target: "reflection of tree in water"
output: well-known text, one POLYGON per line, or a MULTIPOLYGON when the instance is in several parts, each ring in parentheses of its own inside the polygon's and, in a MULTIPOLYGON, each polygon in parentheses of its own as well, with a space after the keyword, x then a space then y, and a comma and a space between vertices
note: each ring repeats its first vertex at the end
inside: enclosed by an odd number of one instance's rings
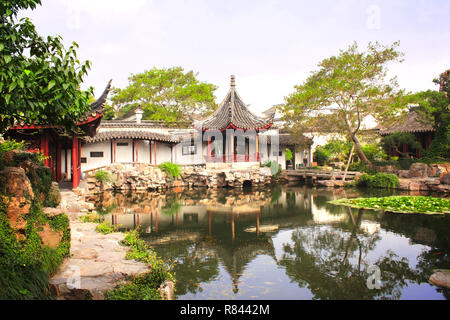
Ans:
POLYGON ((218 258, 207 242, 199 241, 194 242, 190 241, 183 241, 181 242, 171 242, 164 245, 164 250, 159 250, 157 246, 155 249, 164 261, 169 261, 173 263, 173 270, 177 280, 175 292, 177 296, 185 295, 189 292, 194 294, 203 291, 201 284, 214 280, 219 273, 218 263, 218 258))
POLYGON ((285 268, 287 275, 301 287, 308 287, 312 293, 314 299, 398 299, 401 295, 401 288, 407 285, 407 281, 419 282, 423 280, 419 272, 410 269, 407 258, 401 259, 392 252, 388 251, 385 256, 372 263, 367 260, 368 253, 373 250, 380 237, 376 235, 369 236, 359 231, 362 211, 360 210, 357 217, 350 220, 355 223, 353 230, 349 232, 327 226, 316 226, 299 228, 292 233, 293 244, 284 244, 284 253, 278 263, 285 268), (368 267, 372 264, 377 265, 381 271, 381 289, 369 289, 366 282, 373 273, 368 273, 368 267))
MULTIPOLYGON (((416 268, 423 274, 423 281, 427 281, 435 269, 450 269, 450 216, 413 215, 393 214, 384 214, 380 222, 383 229, 402 234, 409 238, 412 242, 428 246, 429 250, 424 250, 419 256, 416 268)), ((450 295, 449 290, 445 290, 441 288, 437 288, 438 292, 443 292, 448 299, 450 295)))

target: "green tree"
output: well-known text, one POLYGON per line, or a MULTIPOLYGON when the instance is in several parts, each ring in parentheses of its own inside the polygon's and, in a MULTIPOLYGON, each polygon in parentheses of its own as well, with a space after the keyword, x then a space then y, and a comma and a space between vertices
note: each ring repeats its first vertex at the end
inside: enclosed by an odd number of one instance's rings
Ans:
POLYGON ((44 38, 38 35, 32 22, 27 18, 17 19, 18 10, 32 9, 41 4, 41 0, 2 0, 0 6, 0 134, 18 122, 59 125, 72 130, 76 129, 75 122, 82 115, 86 113, 89 107, 88 100, 93 88, 86 91, 80 90, 80 85, 90 66, 88 61, 81 63, 77 58, 76 50, 78 46, 75 42, 66 50, 62 43, 62 38, 58 36, 44 38))
POLYGON ((433 125, 436 130, 432 143, 426 155, 431 158, 443 157, 450 160, 450 114, 449 110, 450 104, 450 69, 440 75, 440 79, 434 79, 433 82, 440 85, 439 91, 433 90, 429 90, 416 93, 410 96, 411 101, 419 105, 419 107, 414 110, 423 116, 422 118, 433 125))
POLYGON ((143 119, 164 121, 168 123, 178 121, 182 119, 186 120, 190 119, 193 115, 204 116, 214 111, 217 107, 214 94, 216 86, 196 79, 197 75, 192 71, 184 72, 184 69, 180 67, 172 67, 174 68, 162 69, 154 68, 138 74, 134 74, 129 77, 129 85, 123 89, 117 89, 116 93, 112 98, 114 108, 122 115, 139 105, 144 112, 143 119))
POLYGON ((401 61, 402 54, 396 50, 400 43, 396 42, 389 46, 383 46, 378 43, 369 43, 366 52, 360 52, 356 43, 352 45, 345 51, 341 50, 338 55, 325 59, 319 63, 319 70, 312 73, 303 84, 295 86, 296 91, 287 97, 285 103, 282 107, 283 118, 292 129, 294 134, 309 133, 344 133, 353 141, 358 156, 368 167, 372 167, 371 161, 366 157, 358 137, 362 120, 371 115, 380 123, 384 123, 405 102, 401 99, 403 92, 397 88, 396 78, 386 81, 387 64, 396 61, 401 61))

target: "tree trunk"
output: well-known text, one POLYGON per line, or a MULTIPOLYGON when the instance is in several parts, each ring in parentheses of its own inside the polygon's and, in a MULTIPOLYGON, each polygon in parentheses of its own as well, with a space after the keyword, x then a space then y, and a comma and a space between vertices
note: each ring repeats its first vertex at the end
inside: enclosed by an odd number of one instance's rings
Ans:
POLYGON ((365 164, 367 168, 371 169, 373 166, 370 160, 367 158, 362 149, 362 147, 360 143, 358 138, 356 137, 356 133, 354 134, 352 134, 352 140, 355 146, 356 152, 358 155, 359 159, 363 161, 365 164))

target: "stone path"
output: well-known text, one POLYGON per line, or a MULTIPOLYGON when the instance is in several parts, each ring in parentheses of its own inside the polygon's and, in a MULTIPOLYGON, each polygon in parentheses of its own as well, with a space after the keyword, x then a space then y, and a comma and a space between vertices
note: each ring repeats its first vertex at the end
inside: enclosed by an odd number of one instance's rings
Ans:
POLYGON ((61 190, 62 200, 60 206, 69 216, 71 232, 71 252, 70 257, 66 259, 60 268, 60 272, 53 277, 50 281, 59 299, 83 299, 88 295, 94 299, 103 299, 105 291, 113 288, 120 282, 131 276, 141 274, 149 271, 148 265, 132 260, 126 260, 125 256, 128 248, 120 245, 120 241, 126 236, 122 233, 116 233, 104 235, 95 231, 96 223, 84 223, 79 220, 79 216, 93 205, 84 202, 81 198, 71 191, 61 190))

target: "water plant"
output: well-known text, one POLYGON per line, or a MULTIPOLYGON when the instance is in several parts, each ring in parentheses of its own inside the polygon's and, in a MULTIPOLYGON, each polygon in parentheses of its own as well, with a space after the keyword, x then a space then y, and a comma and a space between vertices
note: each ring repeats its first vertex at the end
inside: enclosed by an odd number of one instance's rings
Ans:
POLYGON ((446 214, 450 213, 450 201, 449 199, 426 196, 391 196, 389 197, 366 198, 344 199, 330 201, 330 203, 337 205, 341 205, 357 208, 381 210, 398 213, 411 213, 434 214, 446 214))

